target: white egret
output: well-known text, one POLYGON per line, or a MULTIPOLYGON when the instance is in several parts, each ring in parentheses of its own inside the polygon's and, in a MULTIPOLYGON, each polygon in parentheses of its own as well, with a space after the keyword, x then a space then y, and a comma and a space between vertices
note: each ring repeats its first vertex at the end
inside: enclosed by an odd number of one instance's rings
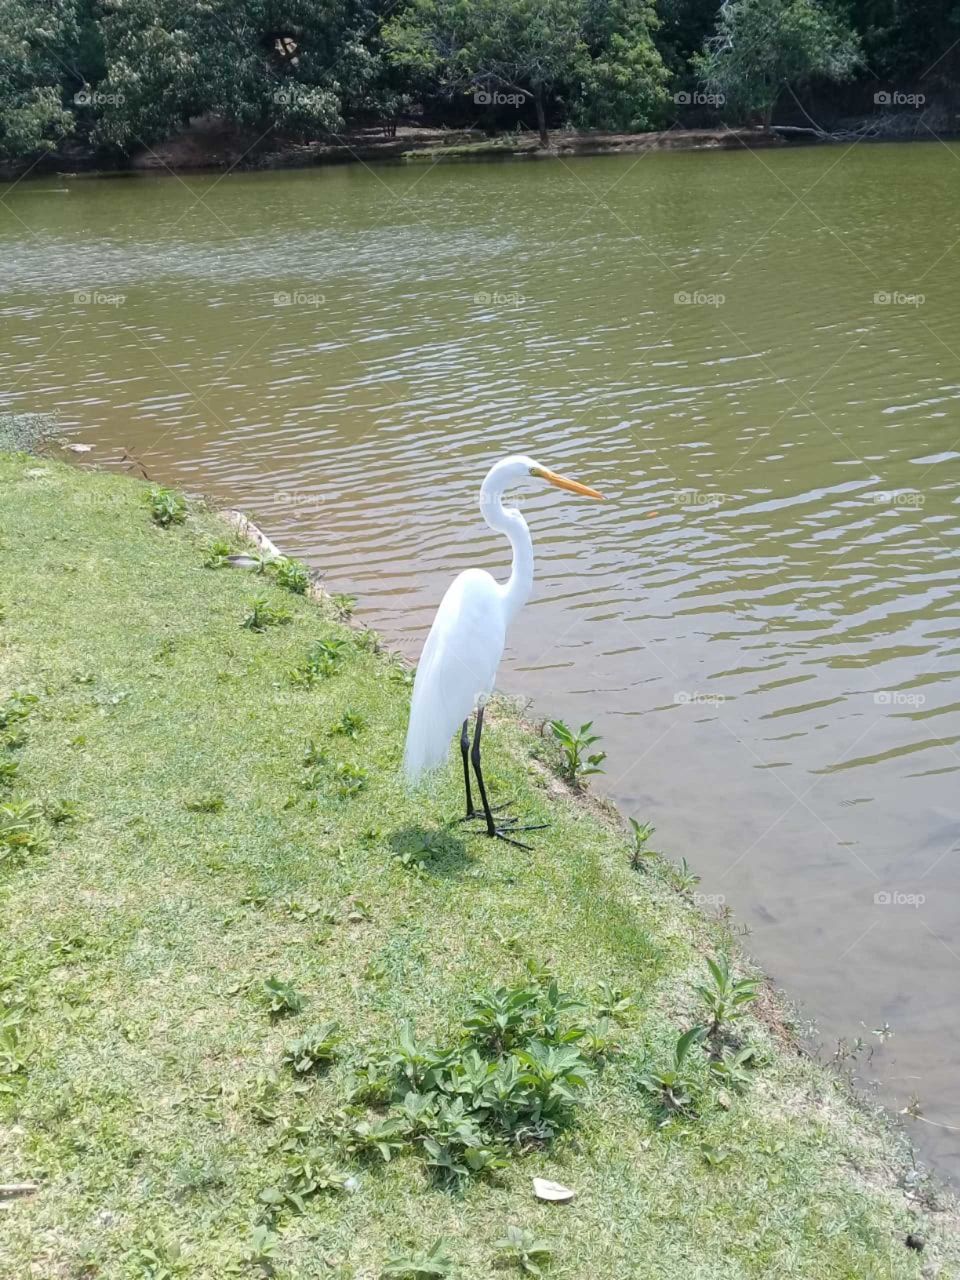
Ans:
POLYGON ((485 703, 492 692, 509 625, 531 594, 534 572, 532 541, 526 522, 518 509, 502 505, 505 490, 534 476, 562 489, 595 499, 603 498, 596 490, 556 474, 526 455, 514 455, 497 462, 484 479, 480 492, 480 509, 489 527, 508 536, 513 551, 512 572, 503 585, 482 569, 468 569, 457 576, 444 595, 427 638, 416 673, 403 764, 405 776, 411 782, 443 763, 455 732, 459 726, 466 798, 466 819, 484 818, 487 834, 526 848, 530 847, 513 838, 515 831, 540 828, 514 826, 515 819, 495 821, 487 795, 481 768, 480 744, 485 703), (470 777, 471 760, 483 808, 474 809, 470 777), (469 716, 476 709, 476 726, 471 748, 469 732, 469 716))

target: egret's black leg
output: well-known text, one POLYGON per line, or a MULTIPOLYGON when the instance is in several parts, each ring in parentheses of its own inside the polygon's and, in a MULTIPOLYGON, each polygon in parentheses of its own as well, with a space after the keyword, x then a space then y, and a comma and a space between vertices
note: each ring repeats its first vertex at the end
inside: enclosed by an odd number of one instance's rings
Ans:
POLYGON ((461 732, 460 743, 463 766, 466 800, 466 820, 479 816, 473 805, 470 778, 470 762, 469 757, 470 749, 469 716, 463 723, 461 732))
MULTIPOLYGON (((480 795, 487 828, 486 834, 490 837, 502 839, 522 849, 528 849, 532 847, 514 838, 512 832, 519 830, 531 830, 542 829, 545 824, 527 827, 510 827, 509 832, 495 822, 488 800, 482 773, 480 744, 483 722, 484 709, 481 705, 477 712, 476 729, 471 752, 471 757, 480 795)), ((507 819, 506 822, 515 823, 516 819, 507 819)))

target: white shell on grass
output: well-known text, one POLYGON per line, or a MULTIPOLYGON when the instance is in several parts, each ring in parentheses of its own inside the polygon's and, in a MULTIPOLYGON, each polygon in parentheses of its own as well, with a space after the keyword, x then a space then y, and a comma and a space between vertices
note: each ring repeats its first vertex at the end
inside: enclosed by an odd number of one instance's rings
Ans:
POLYGON ((537 1177, 532 1179, 534 1194, 541 1200, 557 1202, 570 1202, 576 1195, 576 1191, 557 1182, 537 1177))

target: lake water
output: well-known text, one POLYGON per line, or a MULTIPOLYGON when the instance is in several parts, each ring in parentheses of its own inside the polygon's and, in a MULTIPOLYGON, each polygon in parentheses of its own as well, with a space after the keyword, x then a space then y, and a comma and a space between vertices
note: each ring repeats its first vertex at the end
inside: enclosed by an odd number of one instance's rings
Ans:
POLYGON ((151 475, 248 510, 285 549, 325 572, 328 588, 358 595, 361 616, 414 656, 450 575, 469 564, 505 569, 508 549, 482 525, 475 499, 484 470, 503 453, 521 451, 604 490, 605 506, 548 490, 522 498, 538 552, 538 595, 519 618, 500 674, 503 691, 529 695, 536 710, 594 724, 610 756, 599 787, 658 831, 653 843, 701 874, 701 889, 752 927, 748 947, 818 1024, 828 1055, 838 1037, 866 1039, 860 1072, 894 1108, 919 1097, 923 1118, 908 1121, 924 1159, 960 1174, 960 1018, 960 580, 960 149, 936 143, 727 153, 683 153, 450 166, 345 167, 259 175, 23 180, 0 203, 3 408, 58 412, 64 431, 108 463, 132 453, 151 475))

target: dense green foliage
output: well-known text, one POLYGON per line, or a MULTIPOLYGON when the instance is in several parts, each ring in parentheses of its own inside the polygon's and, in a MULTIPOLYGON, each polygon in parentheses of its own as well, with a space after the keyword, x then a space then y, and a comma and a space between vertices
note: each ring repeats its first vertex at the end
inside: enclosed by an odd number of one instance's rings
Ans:
POLYGON ((922 102, 955 103, 960 50, 960 8, 951 0, 678 0, 212 0, 134 0, 104 5, 88 0, 0 0, 0 159, 31 161, 75 143, 88 154, 121 157, 167 139, 198 117, 216 117, 254 144, 265 138, 298 140, 377 123, 392 129, 398 119, 497 128, 536 128, 545 142, 549 126, 639 130, 678 123, 767 122, 792 91, 816 90, 856 74, 862 87, 861 103, 871 110, 876 88, 921 95, 922 102))

